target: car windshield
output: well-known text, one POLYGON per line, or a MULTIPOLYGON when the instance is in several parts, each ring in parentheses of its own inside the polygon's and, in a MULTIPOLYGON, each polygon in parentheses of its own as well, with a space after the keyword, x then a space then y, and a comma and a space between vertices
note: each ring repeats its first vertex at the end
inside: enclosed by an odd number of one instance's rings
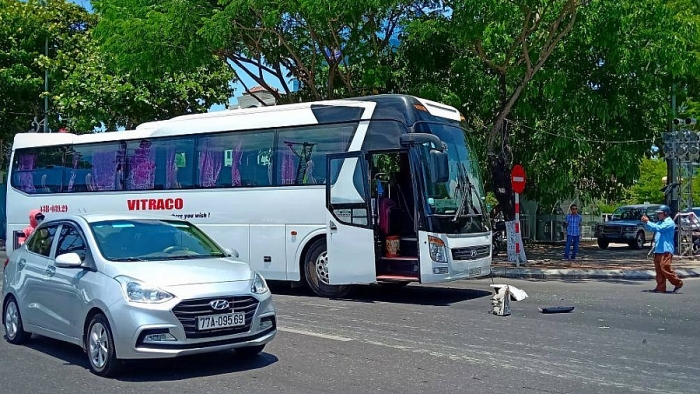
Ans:
POLYGON ((645 210, 641 208, 629 207, 620 207, 614 211, 611 220, 641 220, 642 215, 645 213, 645 210))
POLYGON ((175 220, 140 220, 114 220, 94 222, 90 226, 101 254, 107 259, 113 261, 139 261, 185 259, 222 257, 227 254, 212 241, 209 237, 196 227, 187 222, 175 220))

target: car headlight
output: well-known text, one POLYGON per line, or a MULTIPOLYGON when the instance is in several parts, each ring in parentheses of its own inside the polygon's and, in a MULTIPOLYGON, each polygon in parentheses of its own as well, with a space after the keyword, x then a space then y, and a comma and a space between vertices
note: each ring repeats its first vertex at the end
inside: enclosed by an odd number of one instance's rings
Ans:
POLYGON ((429 247, 431 259, 436 262, 443 263, 447 263, 447 249, 444 242, 441 239, 431 236, 428 237, 429 243, 429 247))
POLYGON ((263 294, 269 291, 268 287, 265 280, 264 279, 259 273, 255 272, 254 277, 252 281, 251 291, 255 294, 263 294))
POLYGON ((133 302, 154 304, 155 303, 163 303, 175 297, 173 295, 156 287, 144 283, 136 279, 125 276, 121 276, 114 278, 120 283, 125 297, 127 301, 133 302))

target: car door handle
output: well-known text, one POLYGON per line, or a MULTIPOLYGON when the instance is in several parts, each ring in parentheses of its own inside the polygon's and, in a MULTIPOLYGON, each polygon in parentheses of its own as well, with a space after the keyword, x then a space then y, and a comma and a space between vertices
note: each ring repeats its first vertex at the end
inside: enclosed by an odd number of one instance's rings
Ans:
POLYGON ((337 225, 331 220, 329 223, 329 227, 332 232, 338 231, 337 230, 337 225))
POLYGON ((19 270, 25 269, 24 268, 26 264, 26 260, 24 259, 20 259, 18 262, 18 266, 19 270))
POLYGON ((56 269, 56 267, 50 264, 46 270, 46 275, 51 277, 55 275, 56 269))

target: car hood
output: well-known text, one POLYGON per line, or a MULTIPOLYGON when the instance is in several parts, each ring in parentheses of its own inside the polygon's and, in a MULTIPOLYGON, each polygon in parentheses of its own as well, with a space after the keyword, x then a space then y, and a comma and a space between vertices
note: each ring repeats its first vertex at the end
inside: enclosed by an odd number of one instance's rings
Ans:
POLYGON ((203 259, 174 260, 160 261, 112 262, 109 262, 106 272, 111 277, 126 276, 146 283, 162 287, 244 281, 250 280, 252 276, 252 271, 247 263, 227 258, 207 258, 203 259))
POLYGON ((642 223, 641 222, 640 220, 615 220, 613 221, 608 221, 603 224, 607 226, 609 225, 626 226, 636 226, 642 223))

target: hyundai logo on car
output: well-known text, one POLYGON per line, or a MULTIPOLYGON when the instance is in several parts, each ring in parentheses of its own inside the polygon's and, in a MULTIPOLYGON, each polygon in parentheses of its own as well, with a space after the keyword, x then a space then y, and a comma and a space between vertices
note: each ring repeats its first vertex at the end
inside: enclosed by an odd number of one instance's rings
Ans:
POLYGON ((220 299, 217 300, 212 301, 208 304, 214 309, 217 310, 223 310, 228 308, 230 303, 226 300, 220 299))

